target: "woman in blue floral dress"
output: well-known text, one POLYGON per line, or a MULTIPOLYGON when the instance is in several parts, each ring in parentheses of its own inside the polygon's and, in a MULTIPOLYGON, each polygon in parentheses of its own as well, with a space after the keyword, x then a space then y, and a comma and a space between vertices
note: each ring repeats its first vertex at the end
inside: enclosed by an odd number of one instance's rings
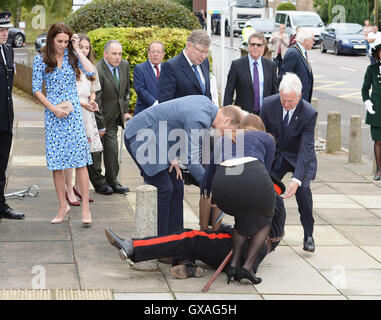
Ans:
POLYGON ((92 164, 92 160, 82 118, 82 110, 77 93, 76 83, 81 71, 90 76, 94 75, 94 66, 83 54, 79 48, 79 39, 64 23, 56 23, 48 30, 46 45, 43 49, 41 54, 36 56, 33 63, 33 92, 38 99, 45 107, 45 135, 47 168, 53 171, 53 179, 59 202, 58 213, 51 223, 62 223, 69 214, 70 208, 66 202, 65 189, 65 179, 64 170, 70 168, 76 168, 76 173, 80 182, 80 191, 83 198, 82 209, 82 223, 86 225, 91 224, 91 215, 88 198, 89 194, 89 182, 87 164, 92 164), (73 111, 66 110, 56 106, 64 101, 70 101, 74 109, 73 111), (45 82, 46 96, 42 93, 43 82, 45 82))

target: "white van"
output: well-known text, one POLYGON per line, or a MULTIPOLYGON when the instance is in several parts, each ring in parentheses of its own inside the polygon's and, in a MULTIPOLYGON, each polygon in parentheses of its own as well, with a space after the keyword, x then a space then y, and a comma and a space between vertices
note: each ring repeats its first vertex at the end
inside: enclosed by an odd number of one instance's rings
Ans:
POLYGON ((286 25, 286 33, 290 35, 295 34, 297 25, 298 27, 311 29, 314 33, 315 45, 320 45, 320 34, 322 30, 323 30, 325 26, 320 17, 317 13, 310 11, 278 11, 275 17, 276 29, 278 29, 280 23, 286 25))

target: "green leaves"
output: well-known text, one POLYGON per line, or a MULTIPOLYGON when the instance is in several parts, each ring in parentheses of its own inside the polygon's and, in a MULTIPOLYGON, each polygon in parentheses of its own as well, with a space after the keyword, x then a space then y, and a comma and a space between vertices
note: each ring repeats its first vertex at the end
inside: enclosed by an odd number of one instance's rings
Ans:
MULTIPOLYGON (((98 62, 103 56, 103 52, 105 43, 110 40, 117 40, 122 44, 123 50, 123 59, 129 61, 131 69, 130 72, 130 80, 133 84, 133 71, 136 65, 145 62, 147 59, 147 50, 150 43, 155 40, 161 41, 165 47, 165 52, 164 61, 165 61, 179 54, 185 47, 186 41, 191 31, 186 29, 174 28, 161 28, 157 26, 152 27, 130 28, 102 28, 94 30, 88 33, 92 45, 98 62)), ((130 96, 130 110, 133 110, 135 106, 137 97, 133 88, 131 85, 130 96)))
POLYGON ((183 28, 191 30, 200 28, 199 21, 191 11, 179 4, 168 0, 94 0, 70 15, 65 22, 76 32, 88 32, 95 29, 114 26, 123 27, 149 27, 155 25, 163 28, 170 27, 174 27, 183 28))

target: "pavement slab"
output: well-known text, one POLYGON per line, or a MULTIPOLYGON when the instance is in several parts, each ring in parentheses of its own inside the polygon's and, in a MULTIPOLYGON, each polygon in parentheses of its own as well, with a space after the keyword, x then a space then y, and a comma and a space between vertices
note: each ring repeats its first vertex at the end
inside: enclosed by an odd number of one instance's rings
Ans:
MULTIPOLYGON (((93 223, 90 228, 84 228, 81 223, 81 207, 71 207, 71 220, 58 225, 49 224, 57 212, 58 204, 51 173, 45 166, 44 121, 43 108, 16 96, 15 101, 15 126, 12 152, 7 172, 8 180, 6 193, 26 189, 29 185, 36 184, 40 187, 38 198, 8 198, 6 202, 20 212, 26 212, 26 217, 23 221, 0 220, 0 297, 23 296, 36 292, 34 297, 45 299, 80 299, 101 297, 119 300, 271 300, 353 300, 368 299, 381 300, 381 184, 373 181, 373 160, 366 157, 358 164, 349 164, 345 150, 332 155, 321 151, 317 152, 318 168, 316 180, 311 183, 315 223, 314 236, 316 247, 315 254, 302 250, 304 232, 301 225, 295 197, 284 201, 287 212, 285 236, 276 250, 267 256, 259 267, 257 275, 263 279, 262 283, 255 286, 244 280, 240 286, 234 280, 227 286, 225 274, 221 274, 205 294, 201 290, 215 270, 199 261, 198 265, 205 269, 204 277, 181 280, 172 278, 169 265, 159 263, 159 269, 152 272, 138 271, 119 258, 118 250, 109 244, 104 234, 104 228, 110 228, 122 238, 135 237, 136 188, 144 183, 139 171, 126 150, 122 147, 120 178, 121 183, 130 187, 131 192, 125 195, 113 194, 108 196, 99 194, 90 186, 90 195, 95 201, 91 205, 93 223), (45 291, 38 290, 43 283, 45 291)), ((195 186, 184 186, 184 226, 198 229, 199 189, 195 186)), ((223 222, 234 225, 234 218, 226 215, 223 222)), ((291 174, 287 174, 283 180, 286 186, 290 184, 291 174)))

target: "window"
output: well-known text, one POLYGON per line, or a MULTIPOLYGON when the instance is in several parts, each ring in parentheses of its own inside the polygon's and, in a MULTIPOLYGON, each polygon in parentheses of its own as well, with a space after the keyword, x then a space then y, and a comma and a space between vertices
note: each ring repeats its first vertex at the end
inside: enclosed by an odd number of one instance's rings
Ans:
POLYGON ((279 12, 276 16, 276 23, 285 24, 286 19, 286 15, 284 14, 279 14, 279 12))

